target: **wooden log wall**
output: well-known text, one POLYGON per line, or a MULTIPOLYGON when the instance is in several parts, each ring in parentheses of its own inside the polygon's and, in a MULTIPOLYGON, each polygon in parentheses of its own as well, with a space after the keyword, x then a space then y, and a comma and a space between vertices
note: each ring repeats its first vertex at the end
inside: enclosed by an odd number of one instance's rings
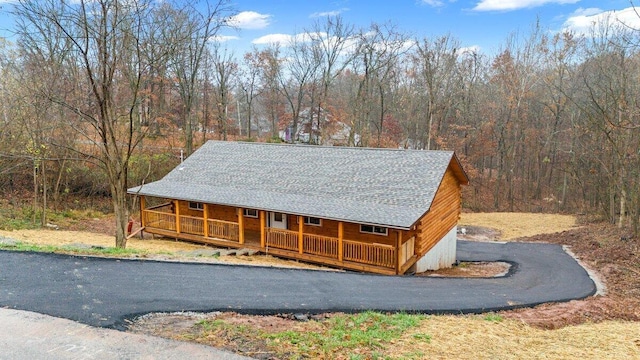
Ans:
MULTIPOLYGON (((363 233, 360 232, 360 224, 344 222, 343 229, 343 238, 349 240, 357 240, 366 243, 376 243, 390 245, 395 245, 395 236, 392 229, 388 229, 388 235, 363 233)), ((310 234, 338 238, 338 221, 332 220, 322 219, 322 226, 304 225, 304 232, 310 234)), ((298 217, 293 215, 288 215, 288 229, 294 231, 298 231, 298 217)))
POLYGON ((432 203, 430 211, 425 214, 417 223, 417 229, 403 234, 404 239, 416 235, 415 248, 418 258, 427 252, 446 234, 457 224, 461 210, 461 185, 450 167, 445 174, 432 203))
MULTIPOLYGON (((371 244, 375 243, 395 246, 396 238, 395 230, 389 229, 387 235, 377 234, 360 233, 360 224, 344 222, 343 229, 343 238, 347 240, 355 240, 371 244)), ((229 206, 213 204, 208 204, 208 218, 213 219, 234 222, 238 222, 237 208, 229 206)), ((304 225, 304 232, 310 234, 338 238, 338 221, 332 220, 322 219, 322 226, 304 225)), ((201 218, 204 217, 204 210, 190 209, 188 201, 178 201, 179 211, 181 215, 201 218)), ((244 230, 260 232, 260 219, 244 216, 244 230)), ((293 231, 299 231, 298 222, 299 217, 295 215, 287 215, 287 229, 293 231)))

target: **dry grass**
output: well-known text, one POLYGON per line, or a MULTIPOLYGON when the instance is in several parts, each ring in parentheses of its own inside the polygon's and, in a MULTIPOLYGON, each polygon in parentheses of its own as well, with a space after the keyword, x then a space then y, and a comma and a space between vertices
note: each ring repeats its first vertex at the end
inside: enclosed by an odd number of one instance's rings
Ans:
MULTIPOLYGON (((81 244, 105 247, 113 247, 115 243, 114 237, 109 235, 96 233, 77 231, 55 230, 20 230, 8 231, 0 230, 0 235, 18 240, 28 244, 41 245, 63 246, 74 244, 81 244)), ((207 248, 204 246, 176 241, 146 239, 142 240, 133 238, 127 241, 127 248, 152 253, 171 253, 181 251, 192 251, 207 248)))
POLYGON ((430 316, 421 320, 418 316, 369 313, 358 315, 332 314, 327 318, 303 322, 276 316, 254 316, 231 313, 214 313, 209 316, 205 314, 196 317, 175 315, 146 317, 133 325, 130 331, 148 333, 178 340, 186 340, 221 348, 260 359, 433 359, 582 359, 586 360, 615 359, 640 359, 640 322, 608 321, 598 323, 589 323, 552 330, 544 330, 495 314, 454 316, 430 316), (357 319, 370 319, 362 323, 357 319))
POLYGON ((423 321, 420 326, 409 331, 391 347, 387 354, 392 358, 467 359, 640 359, 640 323, 634 322, 610 321, 594 324, 585 324, 554 330, 541 330, 515 320, 480 316, 435 316, 423 321), (430 336, 428 341, 420 341, 422 333, 430 336))
POLYGON ((462 213, 460 221, 460 226, 476 226, 492 228, 500 232, 500 236, 499 240, 511 240, 516 238, 561 232, 577 227, 575 216, 570 215, 548 214, 520 213, 462 213))
MULTIPOLYGON (((204 257, 189 255, 190 252, 196 252, 200 250, 211 250, 211 247, 166 238, 148 239, 141 239, 134 237, 127 241, 127 249, 136 250, 144 254, 147 259, 207 262, 282 267, 293 267, 298 268, 334 270, 311 264, 301 263, 297 261, 282 259, 267 255, 235 256, 204 257)), ((11 238, 27 244, 61 247, 79 244, 106 248, 113 247, 115 243, 114 236, 100 233, 79 231, 35 229, 8 231, 0 230, 0 236, 11 238)))

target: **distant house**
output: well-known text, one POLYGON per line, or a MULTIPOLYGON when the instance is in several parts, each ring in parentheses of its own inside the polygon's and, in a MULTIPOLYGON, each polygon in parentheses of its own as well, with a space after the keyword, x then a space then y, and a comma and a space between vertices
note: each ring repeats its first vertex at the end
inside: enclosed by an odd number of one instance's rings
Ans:
MULTIPOLYGON (((295 142, 310 143, 322 145, 328 145, 347 146, 349 143, 349 137, 352 130, 350 126, 343 122, 335 120, 328 112, 323 109, 320 112, 321 115, 318 121, 317 112, 313 112, 309 107, 300 112, 296 134, 294 134, 292 120, 284 130, 279 130, 279 136, 283 141, 290 142, 295 142)), ((360 134, 354 134, 354 141, 357 145, 360 140, 360 134)))
POLYGON ((428 151, 209 141, 161 180, 129 189, 128 193, 140 196, 142 226, 150 233, 218 246, 253 249, 273 255, 347 269, 385 274, 403 274, 408 271, 421 271, 451 266, 455 261, 457 223, 461 209, 461 185, 468 185, 468 178, 454 153, 450 151, 428 151))

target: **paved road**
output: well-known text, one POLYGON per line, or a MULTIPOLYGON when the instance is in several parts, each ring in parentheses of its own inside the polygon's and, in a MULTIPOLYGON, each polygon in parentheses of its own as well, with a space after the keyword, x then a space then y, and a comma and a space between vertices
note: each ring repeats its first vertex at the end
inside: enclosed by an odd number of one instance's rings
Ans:
POLYGON ((521 243, 487 243, 458 241, 458 259, 463 261, 500 260, 515 264, 506 277, 479 279, 432 278, 409 276, 384 276, 348 273, 208 264, 173 263, 150 261, 106 259, 25 252, 0 251, 0 306, 66 318, 94 326, 122 329, 127 318, 151 312, 230 310, 258 314, 341 311, 349 312, 368 309, 384 311, 403 311, 429 313, 470 313, 526 306, 555 301, 566 301, 592 295, 597 289, 585 270, 558 245, 521 243))
POLYGON ((57 318, 31 312, 6 309, 0 309, 0 359, 14 360, 51 359, 68 360, 89 359, 183 359, 249 360, 249 358, 219 350, 208 346, 176 341, 157 337, 123 332, 111 329, 95 328, 65 319, 57 318))

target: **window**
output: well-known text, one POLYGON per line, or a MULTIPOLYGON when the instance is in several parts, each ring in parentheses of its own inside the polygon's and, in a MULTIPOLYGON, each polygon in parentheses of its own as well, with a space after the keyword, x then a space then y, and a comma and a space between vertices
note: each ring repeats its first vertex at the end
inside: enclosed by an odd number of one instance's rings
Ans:
POLYGON ((273 221, 278 222, 283 222, 283 214, 281 213, 274 213, 273 217, 273 221))
POLYGON ((369 225, 360 225, 360 232, 387 236, 388 234, 388 229, 384 227, 369 225))
POLYGON ((258 218, 258 210, 254 209, 244 209, 243 213, 245 217, 256 218, 258 218))
POLYGON ((193 210, 203 210, 204 208, 203 203, 195 202, 189 202, 188 207, 193 210))
POLYGON ((306 217, 305 215, 304 219, 304 223, 305 225, 320 226, 322 225, 321 219, 320 218, 312 217, 306 217))

